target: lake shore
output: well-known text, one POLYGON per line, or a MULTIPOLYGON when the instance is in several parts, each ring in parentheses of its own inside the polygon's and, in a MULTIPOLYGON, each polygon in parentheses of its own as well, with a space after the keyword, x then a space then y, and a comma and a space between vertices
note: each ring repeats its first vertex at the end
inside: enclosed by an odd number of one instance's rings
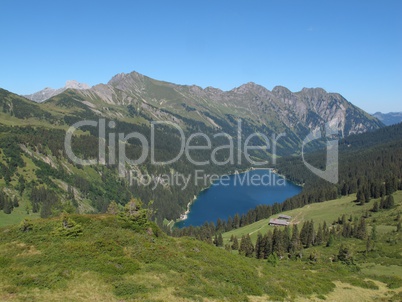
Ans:
MULTIPOLYGON (((212 186, 212 184, 209 186, 201 189, 199 193, 195 196, 194 196, 192 200, 188 202, 186 210, 184 213, 180 215, 180 217, 176 219, 173 225, 188 219, 188 216, 191 210, 191 207, 198 197, 202 192, 208 189, 212 186)), ((230 176, 232 176, 238 174, 242 174, 255 170, 268 170, 286 179, 285 176, 279 174, 276 169, 272 168, 261 168, 251 167, 244 170, 238 171, 240 170, 236 170, 227 174, 221 175, 221 177, 225 175, 230 176)))

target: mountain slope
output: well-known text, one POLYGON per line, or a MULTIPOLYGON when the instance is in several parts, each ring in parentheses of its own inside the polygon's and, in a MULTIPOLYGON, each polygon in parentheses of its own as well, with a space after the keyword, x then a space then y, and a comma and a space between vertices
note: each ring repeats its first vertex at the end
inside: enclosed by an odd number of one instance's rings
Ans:
MULTIPOLYGON (((155 80, 137 73, 115 75, 107 84, 97 85, 89 89, 68 89, 42 103, 35 103, 5 90, 0 90, 0 122, 3 126, 0 135, 0 168, 3 172, 0 182, 0 186, 10 198, 16 196, 39 211, 47 209, 43 215, 56 214, 71 206, 81 213, 105 211, 109 203, 114 200, 124 205, 131 196, 139 197, 147 205, 152 201, 156 211, 155 217, 161 225, 164 218, 175 219, 186 210, 187 204, 208 184, 198 185, 191 183, 185 188, 171 185, 145 186, 132 181, 130 172, 154 176, 172 174, 193 175, 197 169, 202 169, 205 174, 223 174, 248 168, 253 164, 246 160, 242 149, 238 160, 226 162, 230 155, 230 150, 222 150, 216 153, 216 157, 223 165, 194 165, 184 155, 171 165, 153 165, 149 155, 142 165, 124 165, 123 178, 117 162, 106 165, 96 165, 84 167, 69 160, 64 149, 65 131, 74 123, 85 120, 98 121, 102 118, 115 121, 115 128, 106 129, 106 138, 110 134, 141 133, 149 142, 151 138, 150 122, 155 121, 169 121, 181 127, 187 139, 192 134, 201 132, 212 139, 211 149, 228 144, 227 137, 214 136, 223 132, 232 136, 236 149, 239 126, 241 130, 240 143, 244 144, 246 138, 258 132, 267 136, 271 144, 277 135, 284 134, 277 142, 277 156, 300 154, 302 141, 310 131, 329 122, 345 135, 372 130, 383 126, 380 122, 348 102, 340 94, 328 93, 321 89, 307 89, 294 93, 283 87, 275 87, 272 91, 251 82, 227 92, 211 87, 203 89, 197 86, 184 86, 155 80), (31 190, 41 190, 41 186, 57 194, 59 202, 47 206, 32 200, 31 190)), ((182 141, 177 131, 172 127, 157 127, 155 134, 155 157, 157 161, 172 159, 179 153, 182 141)), ((82 158, 99 158, 99 128, 87 127, 73 137, 73 150, 82 158)), ((139 158, 143 149, 140 141, 130 140, 126 147, 129 158, 139 158)), ((273 148, 266 150, 250 151, 251 158, 258 160, 267 160, 271 163, 273 148)), ((199 162, 211 159, 211 152, 195 151, 191 156, 199 162)), ((248 145, 261 146, 264 142, 260 136, 255 136, 248 145)), ((199 138, 193 143, 204 144, 199 138)), ((114 151, 116 159, 119 150, 114 151)))
POLYGON ((310 262, 307 258, 299 261, 283 260, 276 264, 263 260, 241 256, 190 238, 171 238, 161 233, 155 225, 138 218, 142 215, 129 218, 121 215, 72 215, 51 219, 32 221, 26 221, 20 225, 1 229, 7 236, 0 236, 0 301, 56 301, 65 300, 67 296, 69 301, 186 301, 275 301, 304 299, 312 301, 328 298, 333 300, 339 286, 339 280, 356 296, 356 289, 372 298, 363 300, 366 301, 386 296, 397 302, 400 283, 400 279, 395 276, 388 278, 362 273, 354 266, 349 267, 339 262, 330 262, 326 257, 327 253, 337 253, 338 245, 326 250, 318 262, 310 262), (379 291, 379 286, 384 287, 385 291, 379 291), (389 294, 391 287, 395 292, 389 294))
POLYGON ((277 86, 271 91, 262 86, 252 83, 248 83, 229 91, 224 91, 210 87, 203 89, 197 86, 185 86, 159 81, 134 72, 129 74, 119 74, 115 76, 106 84, 97 85, 88 90, 76 92, 89 99, 95 105, 100 103, 96 108, 102 112, 101 105, 112 106, 117 105, 124 106, 133 105, 138 112, 143 112, 151 118, 164 118, 162 112, 185 118, 200 121, 213 128, 225 128, 226 123, 231 123, 231 118, 240 118, 248 121, 259 128, 265 127, 273 131, 281 131, 289 129, 298 136, 326 122, 333 122, 346 135, 373 130, 382 126, 380 122, 363 111, 354 106, 337 93, 328 93, 321 88, 311 89, 304 88, 301 92, 293 93, 284 87, 277 86))

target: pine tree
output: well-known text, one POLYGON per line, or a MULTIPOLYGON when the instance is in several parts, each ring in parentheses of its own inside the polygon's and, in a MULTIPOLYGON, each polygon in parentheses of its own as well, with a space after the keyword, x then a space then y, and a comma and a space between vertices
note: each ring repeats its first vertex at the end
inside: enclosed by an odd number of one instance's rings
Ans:
POLYGON ((374 241, 378 240, 377 239, 377 234, 376 225, 374 224, 372 225, 371 234, 371 239, 374 241))
POLYGON ((219 233, 217 240, 217 245, 218 247, 222 247, 223 245, 223 238, 221 233, 219 233))
POLYGON ((285 226, 284 230, 282 232, 282 237, 283 245, 285 252, 289 253, 291 248, 291 230, 289 226, 285 226))
POLYGON ((227 232, 232 230, 233 228, 233 220, 231 216, 229 216, 226 226, 226 230, 227 232))
POLYGON ((315 241, 315 237, 314 224, 313 220, 311 220, 308 227, 308 234, 307 247, 312 246, 310 245, 314 245, 315 241))
POLYGON ((17 197, 15 196, 14 195, 13 204, 14 209, 15 208, 19 207, 19 202, 17 197))
POLYGON ((232 250, 239 250, 239 245, 237 237, 235 236, 233 240, 232 247, 231 245, 232 250))
POLYGON ((330 234, 329 238, 326 244, 327 247, 329 247, 333 246, 334 242, 334 235, 332 234, 330 234))
POLYGON ((375 201, 373 205, 373 208, 370 210, 373 212, 378 212, 379 210, 379 206, 378 201, 375 201))
POLYGON ((264 249, 264 259, 267 259, 270 254, 272 253, 272 242, 273 234, 271 230, 270 230, 265 234, 264 239, 265 244, 264 249))
POLYGON ((365 220, 362 216, 359 223, 359 224, 357 228, 356 237, 363 240, 366 238, 367 234, 367 229, 365 220))
POLYGON ((365 202, 365 196, 364 192, 360 189, 359 189, 356 196, 357 198, 357 203, 361 205, 363 205, 365 202))
POLYGON ((353 256, 350 247, 346 245, 342 244, 340 247, 338 254, 338 260, 348 265, 353 264, 353 256))
POLYGON ((323 240, 326 242, 329 238, 329 229, 327 225, 326 221, 324 221, 323 226, 323 240))
POLYGON ((7 214, 11 214, 13 209, 12 204, 7 198, 4 203, 3 210, 4 213, 7 214))
POLYGON ((283 255, 284 251, 283 238, 282 233, 280 229, 276 227, 274 230, 272 240, 272 250, 278 254, 276 255, 283 255))
POLYGON ((370 192, 368 188, 366 187, 364 187, 363 191, 365 202, 366 203, 368 203, 370 200, 370 192))
POLYGON ((385 207, 385 199, 383 195, 382 194, 379 207, 380 209, 384 209, 385 207))
POLYGON ((393 195, 389 195, 386 200, 385 205, 384 209, 385 208, 386 209, 390 209, 394 207, 394 199, 393 195))
POLYGON ((240 219, 239 214, 237 214, 234 216, 233 223, 233 228, 235 229, 239 228, 240 224, 240 219))
POLYGON ((246 234, 248 235, 242 237, 240 245, 239 253, 247 257, 253 257, 254 247, 251 241, 249 234, 246 234))
POLYGON ((366 249, 365 251, 366 257, 367 255, 371 250, 372 243, 371 241, 371 237, 369 237, 371 236, 367 237, 366 244, 366 249))
POLYGON ((298 230, 297 224, 294 224, 293 226, 291 242, 291 248, 290 250, 292 254, 295 254, 299 252, 301 248, 301 245, 298 230))
POLYGON ((320 223, 317 231, 316 239, 315 244, 316 245, 321 245, 323 241, 323 233, 322 228, 320 223))
POLYGON ((256 242, 255 247, 255 257, 258 259, 263 259, 264 257, 264 253, 263 238, 261 234, 262 233, 258 233, 256 242))
POLYGON ((309 221, 305 221, 303 224, 300 234, 300 239, 303 246, 307 246, 308 240, 309 223, 309 221))

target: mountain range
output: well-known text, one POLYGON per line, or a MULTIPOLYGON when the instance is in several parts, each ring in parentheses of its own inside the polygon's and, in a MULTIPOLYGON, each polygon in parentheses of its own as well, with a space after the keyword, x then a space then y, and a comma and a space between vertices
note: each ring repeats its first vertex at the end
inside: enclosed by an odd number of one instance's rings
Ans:
MULTIPOLYGON (((152 191, 150 187, 138 186, 128 186, 117 174, 116 165, 83 167, 73 163, 67 158, 64 147, 65 130, 78 121, 103 118, 116 121, 115 133, 129 133, 136 131, 150 139, 150 121, 170 121, 180 126, 187 137, 192 134, 201 132, 210 137, 223 132, 237 138, 239 119, 242 130, 240 138, 244 140, 251 135, 259 132, 270 138, 274 135, 285 134, 278 141, 276 154, 280 156, 300 154, 303 141, 311 131, 328 123, 344 136, 371 131, 385 126, 380 121, 349 102, 338 93, 329 93, 320 88, 305 88, 298 92, 292 92, 281 85, 270 90, 254 83, 248 83, 228 91, 210 87, 204 89, 198 86, 179 85, 153 79, 137 73, 115 75, 107 84, 99 84, 89 88, 80 84, 69 85, 45 101, 38 103, 0 88, 0 171, 5 176, 0 181, 0 186, 6 185, 10 194, 17 194, 21 182, 31 183, 21 198, 28 200, 32 197, 31 190, 41 190, 40 184, 44 183, 55 192, 61 204, 66 205, 73 195, 74 206, 80 213, 103 212, 112 199, 124 204, 133 196, 140 198, 146 206, 153 199, 158 221, 175 219, 186 210, 187 205, 203 187, 192 184, 185 189, 166 186, 152 191)), ((172 159, 177 155, 180 138, 174 128, 165 127, 156 131, 156 159, 172 159)), ((152 165, 148 157, 143 165, 126 167, 141 174, 158 175, 177 171, 185 175, 192 173, 198 168, 182 158, 169 166, 152 165)), ((98 158, 98 130, 89 126, 84 135, 75 137, 73 141, 75 151, 83 158, 98 158)), ((249 168, 250 164, 243 161, 220 166, 210 165, 202 167, 207 174, 221 174, 249 168)), ((132 158, 139 158, 141 146, 138 141, 132 139, 126 149, 132 158)), ((253 158, 271 161, 272 149, 264 151, 254 150, 250 152, 253 158)), ((218 146, 227 145, 227 137, 217 137, 213 144, 218 146)), ((248 145, 261 146, 260 136, 256 136, 248 145)), ((229 156, 225 150, 216 154, 224 162, 229 156)), ((210 159, 211 154, 194 153, 198 159, 210 159)), ((52 212, 61 207, 51 204, 52 212)))
POLYGON ((88 89, 91 87, 90 86, 84 83, 80 83, 74 80, 68 80, 63 88, 54 89, 54 88, 47 87, 40 91, 27 95, 22 95, 26 98, 39 103, 44 101, 50 98, 63 92, 68 89, 78 89, 76 90, 84 89, 88 89))
MULTIPOLYGON (((104 301, 254 301, 315 300, 344 301, 346 293, 350 300, 400 301, 402 296, 400 266, 402 193, 401 173, 402 157, 402 124, 385 127, 381 121, 358 108, 336 93, 329 93, 319 88, 306 88, 296 93, 279 86, 271 91, 254 83, 245 84, 229 91, 173 84, 152 79, 137 73, 116 75, 106 84, 100 84, 90 88, 80 85, 63 89, 40 104, 0 88, 0 232, 5 235, 0 237, 0 301, 58 301, 67 298, 73 301, 95 300, 104 301), (64 142, 67 129, 76 121, 101 119, 117 121, 107 137, 109 143, 118 137, 109 134, 139 132, 150 138, 150 121, 171 121, 181 126, 186 135, 199 131, 210 136, 224 132, 240 139, 257 132, 269 135, 282 132, 287 136, 279 141, 278 151, 282 156, 278 159, 277 172, 294 182, 304 184, 302 193, 281 203, 258 207, 226 221, 204 224, 201 228, 169 229, 173 223, 205 186, 198 186, 190 182, 186 190, 169 184, 152 189, 144 186, 136 186, 118 175, 118 167, 112 163, 84 166, 68 159, 64 142), (345 137, 339 141, 339 183, 333 184, 319 179, 308 170, 299 155, 301 143, 309 132, 328 123, 345 137), (292 229, 269 226, 268 222, 282 213, 291 217, 292 229), (237 120, 241 120, 243 133, 237 131, 237 120), (183 238, 174 238, 166 235, 161 228, 168 233, 183 238)), ((97 159, 100 140, 96 127, 82 127, 73 138, 72 146, 78 157, 97 159)), ((169 166, 154 166, 149 159, 140 165, 128 165, 138 174, 161 175, 178 171, 186 175, 198 168, 180 159, 169 166)), ((168 126, 155 131, 156 155, 169 159, 177 153, 177 130, 168 126)), ((251 168, 244 163, 233 165, 207 165, 203 167, 205 174, 220 174, 251 168)), ((306 153, 306 160, 317 168, 326 161, 321 151, 306 153)), ((124 146, 130 158, 138 158, 141 148, 137 141, 129 140, 124 146)), ((257 159, 265 158, 266 153, 256 153, 257 159)), ((113 147, 107 155, 113 158, 113 147)), ((225 158, 225 153, 216 155, 225 158)))
MULTIPOLYGON (((276 86, 271 91, 262 86, 251 82, 240 86, 229 91, 224 91, 212 87, 202 88, 198 86, 179 85, 153 79, 135 72, 127 74, 123 73, 114 76, 107 84, 96 85, 90 88, 86 84, 69 83, 63 88, 55 90, 47 89, 26 97, 39 100, 38 94, 44 99, 48 95, 55 96, 59 99, 69 97, 85 106, 95 113, 113 119, 131 118, 136 115, 149 120, 168 120, 183 124, 187 120, 199 122, 213 129, 224 129, 229 123, 232 128, 233 120, 239 118, 256 128, 271 132, 289 131, 292 141, 304 135, 313 129, 327 122, 334 124, 341 131, 344 136, 369 131, 383 126, 383 124, 349 102, 338 93, 328 93, 322 88, 305 88, 298 92, 292 92, 283 86, 276 86)), ((56 99, 50 97, 46 103, 50 104, 55 103, 56 99)))
POLYGON ((402 112, 395 112, 385 113, 377 112, 372 115, 375 117, 385 124, 386 126, 396 124, 402 122, 402 112))

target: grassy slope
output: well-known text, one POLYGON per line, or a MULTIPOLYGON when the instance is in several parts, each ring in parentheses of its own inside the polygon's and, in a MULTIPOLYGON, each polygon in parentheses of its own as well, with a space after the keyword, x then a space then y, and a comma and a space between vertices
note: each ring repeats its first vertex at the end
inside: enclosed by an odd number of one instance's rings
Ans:
MULTIPOLYGON (((308 205, 302 208, 295 209, 281 213, 292 217, 291 223, 299 223, 304 221, 313 219, 316 227, 325 221, 329 225, 345 213, 347 218, 351 215, 359 217, 373 207, 374 199, 362 206, 358 205, 353 201, 357 200, 355 195, 351 195, 339 199, 308 205)), ((269 218, 261 220, 250 225, 224 233, 223 238, 225 243, 229 241, 230 237, 233 235, 239 238, 246 234, 250 234, 252 240, 255 241, 259 232, 264 235, 269 229, 273 230, 274 227, 268 225, 269 220, 278 217, 278 215, 274 215, 269 218)), ((370 213, 372 216, 369 221, 375 218, 380 219, 380 224, 377 223, 377 230, 383 233, 395 229, 396 222, 392 219, 388 219, 388 217, 397 215, 397 211, 402 213, 402 191, 399 191, 394 194, 395 201, 398 206, 390 211, 383 211, 380 213, 370 213)))
MULTIPOLYGON (((283 259, 276 268, 264 261, 237 255, 193 239, 183 238, 170 238, 163 234, 157 236, 144 230, 139 232, 123 228, 116 216, 100 215, 77 215, 70 217, 82 226, 83 234, 76 238, 63 237, 54 233, 61 225, 61 218, 33 220, 33 231, 23 233, 16 225, 0 229, 0 301, 209 301, 269 301, 284 300, 307 301, 326 298, 333 302, 347 294, 355 301, 379 300, 385 298, 397 301, 401 298, 402 283, 400 251, 401 243, 394 245, 378 240, 376 249, 366 258, 360 253, 366 243, 353 239, 344 240, 353 247, 362 270, 329 261, 327 256, 338 252, 340 241, 330 248, 316 247, 305 251, 306 256, 313 249, 320 255, 318 263, 311 263, 306 260, 298 261, 283 259)), ((384 211, 379 213, 378 220, 385 220, 390 213, 384 211)), ((400 210, 402 193, 398 192, 396 198, 400 210)))

